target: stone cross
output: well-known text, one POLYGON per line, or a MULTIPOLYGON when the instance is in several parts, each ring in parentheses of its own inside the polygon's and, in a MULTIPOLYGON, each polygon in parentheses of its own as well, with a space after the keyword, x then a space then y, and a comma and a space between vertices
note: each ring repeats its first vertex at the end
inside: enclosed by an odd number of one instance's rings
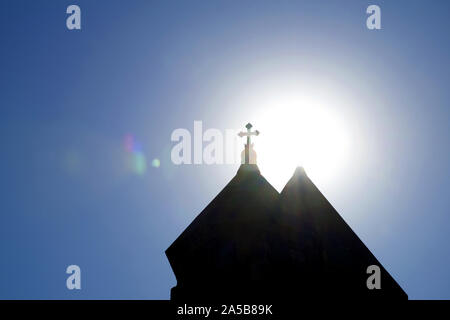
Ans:
POLYGON ((258 136, 260 131, 256 130, 253 132, 251 132, 252 125, 249 122, 245 127, 247 128, 247 132, 239 132, 238 136, 241 137, 247 136, 247 143, 245 146, 245 164, 249 164, 249 150, 251 142, 251 136, 253 135, 258 136))

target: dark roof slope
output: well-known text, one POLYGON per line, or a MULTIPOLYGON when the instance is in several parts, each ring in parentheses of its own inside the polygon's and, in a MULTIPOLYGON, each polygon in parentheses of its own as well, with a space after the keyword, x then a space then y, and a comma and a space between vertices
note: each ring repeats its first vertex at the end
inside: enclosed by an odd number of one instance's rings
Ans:
POLYGON ((297 168, 293 176, 281 192, 280 197, 280 210, 279 223, 284 245, 289 253, 289 258, 283 262, 287 269, 285 275, 306 291, 305 295, 328 295, 334 298, 349 296, 356 297, 372 296, 381 297, 400 297, 407 298, 406 294, 385 269, 307 176, 303 168, 297 168), (366 283, 368 277, 367 268, 371 265, 378 265, 381 270, 381 290, 368 290, 366 283))
POLYGON ((251 299, 255 301, 282 301, 311 299, 408 298, 405 293, 306 175, 303 169, 298 168, 280 195, 261 175, 256 165, 242 164, 235 176, 174 242, 165 252, 177 279, 177 286, 172 289, 171 298, 180 301, 194 300, 199 301, 241 301, 251 299), (368 290, 366 283, 368 278, 367 269, 372 264, 381 268, 381 290, 368 290))
POLYGON ((223 288, 237 284, 241 289, 253 287, 254 283, 262 283, 267 275, 267 269, 272 265, 269 252, 274 216, 274 209, 280 194, 261 176, 257 165, 242 164, 236 175, 199 215, 194 220, 166 251, 167 256, 177 279, 177 287, 172 290, 172 296, 179 292, 178 296, 182 296, 183 290, 188 291, 191 297, 196 296, 204 298, 205 293, 210 297, 217 293, 227 291, 223 288), (211 292, 206 288, 214 285, 215 289, 211 292))

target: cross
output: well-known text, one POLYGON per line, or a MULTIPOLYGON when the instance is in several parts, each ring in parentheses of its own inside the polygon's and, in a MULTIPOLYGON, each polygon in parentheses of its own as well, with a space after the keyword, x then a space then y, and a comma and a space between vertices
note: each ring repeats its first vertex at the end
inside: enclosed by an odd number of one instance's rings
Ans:
POLYGON ((246 136, 247 138, 247 143, 245 146, 245 164, 249 164, 249 151, 251 140, 251 136, 253 135, 258 136, 260 131, 256 130, 253 132, 251 132, 252 125, 249 122, 245 127, 247 128, 247 132, 239 132, 237 136, 242 137, 246 136))

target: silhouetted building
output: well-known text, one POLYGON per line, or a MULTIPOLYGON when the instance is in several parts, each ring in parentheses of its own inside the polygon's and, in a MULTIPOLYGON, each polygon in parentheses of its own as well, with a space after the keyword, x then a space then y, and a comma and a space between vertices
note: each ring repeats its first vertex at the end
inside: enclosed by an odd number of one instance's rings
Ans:
POLYGON ((407 298, 406 294, 310 180, 302 168, 297 168, 293 176, 280 194, 262 176, 256 164, 250 164, 250 135, 259 135, 257 130, 254 134, 249 123, 248 132, 239 134, 247 137, 245 163, 241 165, 236 175, 202 212, 194 220, 165 252, 177 279, 177 285, 171 290, 171 299, 181 301, 282 301, 304 299, 316 299, 407 298), (367 268, 374 265, 380 268, 380 289, 369 289, 367 285, 368 277, 367 268))
POLYGON ((386 298, 390 299, 401 298, 407 299, 407 295, 385 269, 322 194, 307 176, 303 168, 297 168, 293 176, 281 192, 279 202, 279 211, 277 217, 278 227, 282 236, 281 261, 280 265, 284 272, 282 282, 287 283, 293 288, 297 288, 300 296, 306 296, 310 298, 330 298, 334 299, 359 298, 386 298), (380 289, 368 289, 367 280, 372 273, 367 274, 367 268, 374 265, 380 268, 380 289))
POLYGON ((171 299, 210 300, 253 296, 267 286, 273 265, 271 258, 271 248, 275 232, 273 228, 279 194, 260 174, 257 165, 242 164, 237 174, 216 197, 194 220, 166 251, 167 256, 177 279, 177 286, 172 289, 171 299))

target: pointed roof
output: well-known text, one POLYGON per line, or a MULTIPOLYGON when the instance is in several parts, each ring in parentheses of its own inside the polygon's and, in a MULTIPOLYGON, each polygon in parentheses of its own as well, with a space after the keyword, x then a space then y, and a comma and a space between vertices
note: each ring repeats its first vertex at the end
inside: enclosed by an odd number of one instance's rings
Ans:
POLYGON ((358 299, 370 297, 383 298, 408 298, 405 293, 337 212, 308 177, 303 168, 297 168, 293 176, 280 194, 264 179, 256 165, 242 164, 235 176, 174 242, 165 252, 177 279, 177 286, 172 288, 171 299, 182 301, 220 301, 247 299, 276 299, 296 302, 300 299, 358 299), (381 290, 369 290, 366 285, 368 277, 367 268, 375 264, 381 269, 381 290))
POLYGON ((288 265, 290 265, 291 271, 302 270, 302 275, 298 275, 296 280, 302 283, 303 288, 307 282, 320 294, 327 292, 334 294, 355 296, 359 295, 407 297, 405 292, 401 288, 323 195, 306 174, 305 170, 299 166, 280 194, 280 215, 279 220, 281 231, 290 254, 288 265), (369 265, 376 265, 380 267, 382 278, 382 290, 367 290, 366 281, 370 275, 366 272, 369 265), (336 287, 336 292, 329 290, 336 287))
POLYGON ((257 272, 263 273, 264 265, 268 263, 265 252, 269 245, 269 239, 274 210, 279 194, 260 173, 257 165, 247 164, 242 164, 234 178, 224 188, 171 245, 166 251, 167 256, 177 279, 178 284, 197 282, 199 287, 207 285, 209 281, 217 283, 218 279, 231 282, 248 281, 254 277, 258 277, 257 272))

